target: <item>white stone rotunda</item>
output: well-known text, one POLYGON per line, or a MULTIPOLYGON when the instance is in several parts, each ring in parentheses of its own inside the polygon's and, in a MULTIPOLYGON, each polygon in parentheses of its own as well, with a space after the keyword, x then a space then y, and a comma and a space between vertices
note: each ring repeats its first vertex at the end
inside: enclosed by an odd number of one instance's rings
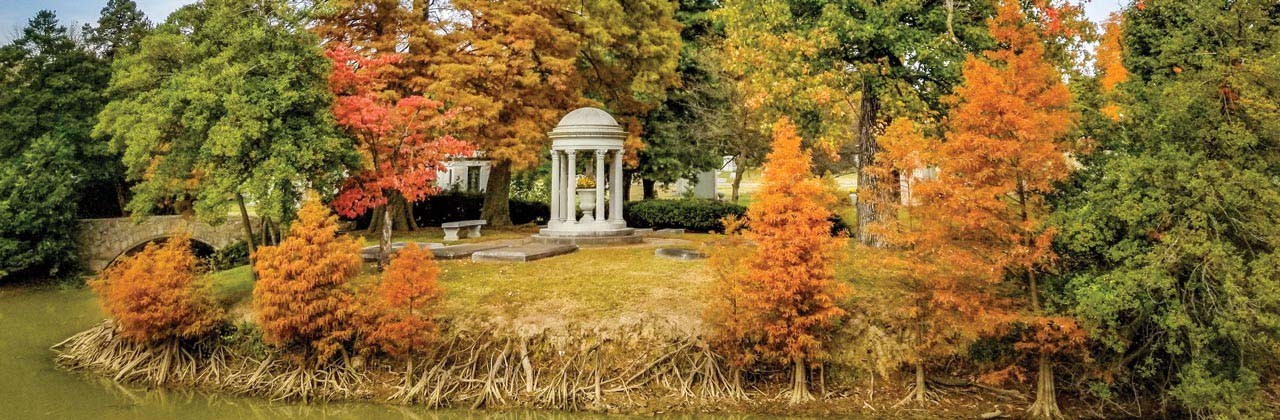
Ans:
POLYGON ((625 132, 611 115, 600 109, 587 107, 575 110, 566 115, 549 134, 552 140, 551 157, 551 216, 547 226, 532 238, 542 243, 585 245, 626 244, 642 242, 642 237, 626 226, 622 213, 623 163, 625 132))

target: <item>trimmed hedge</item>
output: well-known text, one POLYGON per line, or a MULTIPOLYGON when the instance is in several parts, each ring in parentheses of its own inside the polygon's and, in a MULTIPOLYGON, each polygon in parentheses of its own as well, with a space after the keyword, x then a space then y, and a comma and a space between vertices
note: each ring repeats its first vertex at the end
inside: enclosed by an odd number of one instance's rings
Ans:
POLYGON ((624 208, 624 218, 630 227, 662 229, 671 228, 699 232, 723 232, 722 218, 728 216, 744 217, 747 207, 727 202, 703 199, 678 199, 664 200, 660 199, 628 203, 624 208))
MULTIPOLYGON (((418 226, 439 226, 443 223, 452 221, 480 219, 483 205, 483 195, 476 193, 449 192, 429 197, 422 201, 415 203, 414 214, 418 226)), ((509 202, 512 223, 518 225, 532 223, 545 224, 549 218, 550 210, 548 203, 525 201, 512 198, 509 202)))
MULTIPOLYGON (((422 201, 414 204, 414 217, 417 224, 424 227, 437 227, 445 222, 465 220, 476 220, 481 218, 481 211, 483 204, 483 195, 478 193, 447 192, 428 197, 422 201)), ((549 218, 550 210, 548 203, 534 202, 510 199, 510 210, 512 221, 516 225, 532 223, 545 224, 549 218)), ((372 211, 359 217, 352 219, 355 223, 355 229, 367 229, 372 211)))
MULTIPOLYGON (((727 216, 745 217, 747 207, 727 202, 703 199, 679 199, 663 200, 659 199, 628 203, 624 208, 624 217, 630 227, 662 229, 670 228, 698 232, 723 232, 722 219, 727 216)), ((833 215, 830 219, 832 223, 831 236, 852 235, 851 227, 839 216, 833 215)))

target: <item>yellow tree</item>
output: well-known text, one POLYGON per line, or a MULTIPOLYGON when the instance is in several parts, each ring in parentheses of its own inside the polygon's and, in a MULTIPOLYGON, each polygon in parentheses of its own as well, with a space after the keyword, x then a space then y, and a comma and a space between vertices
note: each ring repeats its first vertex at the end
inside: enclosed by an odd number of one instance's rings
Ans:
POLYGON ((461 111, 456 120, 459 136, 477 147, 493 164, 486 187, 483 217, 494 225, 510 224, 508 200, 512 172, 533 168, 538 164, 549 139, 546 134, 566 111, 583 104, 581 82, 577 72, 577 62, 580 49, 580 36, 574 32, 574 15, 569 12, 572 1, 562 0, 500 1, 496 0, 457 0, 452 2, 458 18, 449 22, 447 45, 459 46, 438 51, 429 68, 429 77, 422 80, 425 89, 461 111))
POLYGON ((773 149, 766 160, 762 185, 749 208, 747 216, 749 230, 745 236, 757 245, 746 267, 746 277, 751 282, 738 289, 737 301, 758 337, 752 341, 756 352, 765 360, 791 366, 793 370, 790 402, 796 403, 814 399, 807 388, 807 368, 822 362, 825 356, 825 345, 833 325, 847 313, 836 304, 847 294, 846 288, 834 281, 834 261, 843 242, 842 238, 832 237, 829 206, 833 200, 820 180, 812 175, 810 153, 801 150, 801 140, 793 123, 783 117, 773 128, 773 149))
POLYGON ((682 43, 680 35, 681 24, 674 18, 678 2, 665 0, 592 0, 582 2, 582 21, 578 24, 583 44, 579 62, 580 74, 585 80, 584 89, 587 97, 599 102, 622 122, 630 135, 627 139, 627 164, 634 167, 638 161, 637 154, 643 147, 641 121, 666 98, 667 90, 679 85, 678 65, 682 43))

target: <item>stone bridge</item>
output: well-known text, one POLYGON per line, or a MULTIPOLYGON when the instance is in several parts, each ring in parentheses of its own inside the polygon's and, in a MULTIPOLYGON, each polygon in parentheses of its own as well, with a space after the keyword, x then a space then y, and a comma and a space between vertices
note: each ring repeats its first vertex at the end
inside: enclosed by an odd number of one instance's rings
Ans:
MULTIPOLYGON (((239 217, 229 217, 225 222, 215 226, 185 216, 151 216, 139 222, 128 218, 81 219, 77 239, 77 251, 81 261, 86 269, 92 272, 97 272, 107 267, 118 258, 149 243, 171 237, 183 231, 190 234, 192 241, 219 250, 244 238, 243 223, 239 217)), ((258 220, 252 219, 254 231, 258 233, 259 224, 258 220)))

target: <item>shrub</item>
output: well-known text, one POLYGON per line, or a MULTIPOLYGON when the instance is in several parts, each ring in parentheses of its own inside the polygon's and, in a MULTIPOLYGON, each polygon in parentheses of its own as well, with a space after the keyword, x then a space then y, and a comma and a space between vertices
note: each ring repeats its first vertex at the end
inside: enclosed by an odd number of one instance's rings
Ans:
POLYGON ((376 293, 376 318, 368 337, 368 343, 387 354, 398 356, 409 354, 429 344, 438 335, 434 318, 435 306, 443 292, 438 283, 440 269, 431 252, 420 248, 412 242, 407 247, 397 252, 384 272, 376 293))
POLYGON ((222 271, 248 264, 249 262, 249 251, 246 241, 237 241, 217 251, 214 251, 207 259, 207 263, 211 271, 222 271))
POLYGON ((725 229, 722 220, 726 217, 744 217, 747 208, 736 204, 720 201, 691 199, 659 200, 648 200, 630 203, 624 207, 624 217, 630 227, 659 229, 672 228, 700 232, 721 232, 725 229))
MULTIPOLYGON (((483 202, 483 194, 452 191, 428 197, 414 204, 414 216, 416 223, 420 226, 438 226, 444 222, 480 219, 483 202)), ((532 223, 542 224, 547 222, 550 214, 549 204, 544 201, 531 201, 512 198, 510 202, 510 210, 512 221, 516 225, 532 223)), ((369 214, 355 219, 357 229, 364 229, 368 227, 370 219, 369 214)))
POLYGON ((105 270, 90 285, 99 294, 105 312, 114 318, 117 331, 126 340, 142 344, 154 344, 178 339, 185 340, 202 338, 221 324, 223 313, 214 303, 207 282, 202 282, 197 272, 198 259, 190 251, 190 239, 185 236, 173 237, 162 244, 150 243, 142 252, 126 258, 105 270))
POLYGON ((287 237, 279 245, 258 248, 254 268, 259 278, 253 292, 253 305, 263 332, 263 342, 273 346, 301 350, 305 360, 322 364, 328 361, 349 343, 353 334, 351 319, 355 309, 353 294, 346 287, 347 283, 358 274, 360 269, 359 244, 355 238, 337 236, 337 221, 327 208, 313 198, 304 204, 287 237))

